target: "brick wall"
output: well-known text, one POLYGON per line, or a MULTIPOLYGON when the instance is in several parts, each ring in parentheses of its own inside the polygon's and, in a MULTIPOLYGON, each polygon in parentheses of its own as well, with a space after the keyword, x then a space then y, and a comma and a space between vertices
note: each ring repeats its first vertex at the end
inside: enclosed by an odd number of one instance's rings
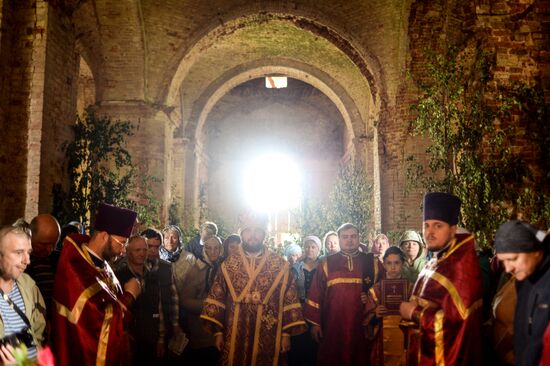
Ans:
POLYGON ((62 147, 64 143, 72 138, 72 132, 70 127, 74 122, 76 114, 76 104, 79 58, 75 51, 75 35, 70 18, 60 9, 50 5, 49 10, 47 36, 47 42, 43 99, 42 137, 40 153, 41 161, 40 170, 39 203, 38 208, 39 212, 50 212, 53 204, 52 188, 54 184, 67 184, 67 179, 64 163, 65 157, 62 147))
POLYGON ((32 1, 21 0, 16 2, 8 1, 3 2, 2 27, 2 42, 1 59, 4 67, 0 69, 3 78, 2 99, 2 122, 4 138, 2 156, 0 160, 2 189, 0 193, 0 222, 5 223, 11 223, 17 218, 23 216, 26 199, 26 175, 28 123, 32 74, 31 68, 35 30, 34 25, 37 19, 36 9, 32 7, 32 1))

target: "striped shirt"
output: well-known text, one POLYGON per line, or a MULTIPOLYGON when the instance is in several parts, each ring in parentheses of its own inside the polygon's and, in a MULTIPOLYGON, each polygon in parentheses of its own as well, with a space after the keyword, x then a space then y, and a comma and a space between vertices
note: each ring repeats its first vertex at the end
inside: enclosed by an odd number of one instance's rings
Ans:
MULTIPOLYGON (((4 298, 0 296, 0 312, 4 325, 4 337, 18 332, 26 327, 24 320, 20 316, 8 303, 4 298)), ((14 282, 14 286, 8 296, 21 310, 25 314, 25 305, 21 295, 20 291, 16 282, 14 282)), ((27 354, 27 359, 35 360, 37 356, 37 350, 34 346, 28 349, 27 354)))

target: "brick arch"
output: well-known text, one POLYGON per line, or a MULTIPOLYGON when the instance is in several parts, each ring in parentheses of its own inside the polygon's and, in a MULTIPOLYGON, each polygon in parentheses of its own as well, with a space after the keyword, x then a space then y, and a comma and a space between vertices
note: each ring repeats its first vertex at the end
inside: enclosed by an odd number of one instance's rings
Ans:
POLYGON ((204 125, 211 110, 221 98, 236 86, 254 78, 262 77, 268 74, 283 74, 289 77, 300 80, 309 84, 323 92, 335 105, 341 114, 346 126, 348 141, 352 141, 357 137, 362 135, 364 123, 361 118, 359 112, 352 99, 341 84, 336 80, 326 73, 309 65, 291 60, 279 59, 255 61, 226 72, 214 82, 208 88, 195 103, 191 116, 190 122, 185 129, 184 136, 190 140, 194 140, 200 145, 204 142, 202 133, 204 125))
POLYGON ((192 47, 180 50, 180 60, 176 70, 168 69, 163 79, 168 88, 162 89, 156 99, 160 101, 165 101, 165 105, 174 105, 178 97, 178 91, 189 71, 200 54, 215 44, 219 38, 231 36, 234 32, 251 24, 266 23, 275 20, 288 22, 303 30, 325 39, 347 56, 352 61, 368 83, 372 99, 379 110, 388 103, 384 84, 383 69, 377 57, 371 52, 363 47, 360 42, 354 40, 353 36, 344 30, 321 13, 306 9, 289 13, 287 8, 278 9, 273 9, 259 13, 257 9, 236 9, 225 17, 223 22, 213 20, 211 24, 202 28, 204 30, 201 34, 196 36, 196 40, 192 47))

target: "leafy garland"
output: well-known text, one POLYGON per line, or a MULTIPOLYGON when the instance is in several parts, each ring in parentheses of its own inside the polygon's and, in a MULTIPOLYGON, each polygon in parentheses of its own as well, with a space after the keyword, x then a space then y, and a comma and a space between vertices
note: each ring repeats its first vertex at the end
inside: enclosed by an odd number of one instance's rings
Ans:
POLYGON ((425 153, 426 162, 413 155, 406 156, 407 176, 410 187, 428 191, 445 191, 455 194, 462 200, 461 225, 475 233, 480 244, 485 247, 490 246, 494 233, 500 224, 511 218, 519 218, 543 226, 548 225, 550 220, 549 169, 550 159, 547 147, 549 142, 548 114, 541 91, 518 83, 500 87, 496 90, 490 88, 492 59, 490 54, 476 50, 473 58, 456 48, 450 48, 446 53, 427 52, 429 78, 416 81, 422 95, 411 108, 417 116, 410 124, 410 135, 427 138, 425 153), (518 146, 523 146, 521 141, 536 144, 539 158, 537 162, 526 161, 518 146), (538 131, 535 135, 528 136, 523 132, 529 129, 538 131), (494 96, 492 104, 488 96, 494 96))
POLYGON ((88 226, 91 213, 95 212, 97 205, 101 202, 107 202, 137 211, 140 222, 146 225, 160 225, 159 216, 160 203, 155 197, 151 186, 160 179, 140 173, 132 161, 132 157, 125 147, 125 140, 133 135, 133 127, 130 122, 113 121, 108 116, 98 117, 91 113, 86 113, 82 119, 79 115, 73 127, 74 141, 66 142, 64 148, 67 161, 67 167, 69 179, 69 188, 66 192, 61 185, 54 186, 54 215, 64 222, 77 220, 88 226))
POLYGON ((301 223, 300 229, 302 237, 309 235, 316 235, 322 238, 326 232, 335 230, 344 223, 348 222, 352 223, 358 227, 360 231, 362 242, 366 242, 372 233, 372 225, 371 220, 372 218, 373 186, 368 182, 366 173, 360 163, 355 161, 349 163, 341 168, 337 178, 330 193, 327 201, 322 203, 304 199, 301 209, 298 213, 301 223))

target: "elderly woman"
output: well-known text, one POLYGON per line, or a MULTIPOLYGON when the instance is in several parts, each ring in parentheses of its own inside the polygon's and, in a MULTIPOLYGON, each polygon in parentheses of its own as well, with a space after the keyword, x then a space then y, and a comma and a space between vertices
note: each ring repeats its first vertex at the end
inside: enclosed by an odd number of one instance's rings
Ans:
POLYGON ((292 267, 302 256, 302 248, 298 245, 293 243, 286 247, 285 252, 285 257, 289 263, 290 267, 292 267))
POLYGON ((308 236, 303 239, 304 255, 303 259, 295 263, 292 267, 296 280, 297 291, 301 302, 305 302, 310 285, 319 263, 319 258, 321 247, 321 240, 316 236, 308 236))
MULTIPOLYGON (((319 257, 322 246, 321 241, 317 236, 308 236, 303 239, 304 255, 303 259, 293 265, 292 271, 296 279, 296 285, 299 298, 301 303, 304 304, 306 300, 308 291, 320 261, 319 257)), ((291 350, 288 357, 288 362, 289 366, 300 365, 316 365, 317 344, 311 339, 310 331, 300 335, 291 337, 291 350)))
POLYGON ((426 262, 426 256, 424 250, 424 245, 421 236, 415 231, 411 230, 407 230, 402 235, 399 242, 399 246, 405 254, 406 258, 402 268, 402 274, 404 278, 408 279, 411 283, 415 283, 419 274, 426 262))
POLYGON ((168 225, 163 231, 164 240, 163 244, 160 248, 160 258, 173 263, 177 261, 183 249, 182 244, 182 235, 181 231, 178 226, 174 225, 168 225))
POLYGON ((539 365, 543 349, 543 337, 550 318, 550 235, 525 222, 512 220, 501 225, 496 233, 494 247, 497 257, 503 264, 506 272, 512 274, 516 280, 517 303, 515 311, 514 326, 514 341, 515 361, 516 365, 539 365))
MULTIPOLYGON (((192 253, 185 251, 182 246, 182 233, 178 226, 170 225, 163 230, 163 237, 164 239, 159 251, 160 258, 172 263, 172 269, 174 277, 174 280, 178 294, 181 294, 183 287, 186 282, 187 275, 191 267, 197 260, 192 253)), ((182 319, 183 314, 183 310, 180 305, 179 314, 179 319, 182 319)))
POLYGON ((214 276, 218 269, 222 258, 223 250, 223 246, 221 241, 216 235, 206 240, 203 247, 202 259, 197 260, 195 264, 189 269, 187 279, 180 294, 180 305, 184 310, 183 324, 184 330, 189 338, 189 343, 185 351, 184 360, 191 365, 216 365, 219 355, 214 343, 214 338, 212 334, 204 330, 200 319, 200 315, 202 311, 203 301, 206 298, 212 284, 214 276))

